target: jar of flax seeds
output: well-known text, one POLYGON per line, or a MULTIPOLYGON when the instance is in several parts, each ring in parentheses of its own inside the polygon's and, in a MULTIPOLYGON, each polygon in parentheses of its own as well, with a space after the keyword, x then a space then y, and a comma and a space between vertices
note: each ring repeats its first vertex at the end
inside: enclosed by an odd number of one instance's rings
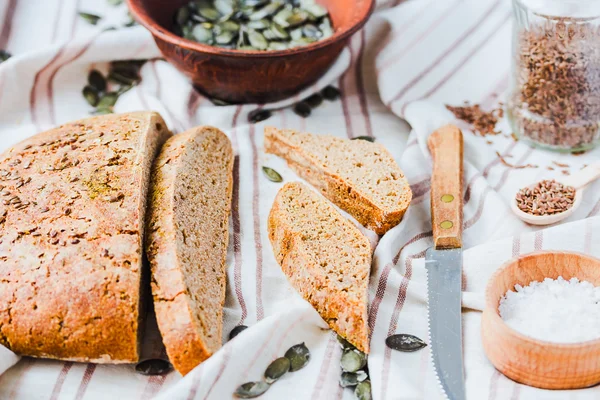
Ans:
POLYGON ((507 112, 513 130, 520 138, 538 146, 558 151, 571 152, 587 150, 597 145, 600 140, 600 0, 513 0, 513 10, 515 18, 513 30, 513 63, 511 88, 507 106, 507 112))

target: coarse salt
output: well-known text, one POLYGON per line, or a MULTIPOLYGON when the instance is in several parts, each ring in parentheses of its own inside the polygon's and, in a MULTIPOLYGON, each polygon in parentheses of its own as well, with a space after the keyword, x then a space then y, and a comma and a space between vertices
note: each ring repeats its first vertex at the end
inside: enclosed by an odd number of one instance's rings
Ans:
POLYGON ((515 285, 515 291, 508 291, 500 301, 499 310, 501 316, 505 323, 517 331, 532 338, 551 342, 564 343, 576 343, 600 338, 600 287, 594 287, 590 282, 584 281, 580 282, 576 277, 569 280, 559 277, 555 280, 547 278, 542 282, 534 281, 527 286, 515 285))

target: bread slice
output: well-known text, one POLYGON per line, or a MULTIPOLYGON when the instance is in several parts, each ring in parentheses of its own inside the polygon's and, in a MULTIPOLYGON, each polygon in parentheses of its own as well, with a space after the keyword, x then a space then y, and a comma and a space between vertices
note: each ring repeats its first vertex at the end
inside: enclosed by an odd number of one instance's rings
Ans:
POLYGON ((21 355, 98 363, 129 363, 139 359, 140 282, 142 275, 142 250, 147 190, 152 160, 170 133, 159 113, 137 112, 128 114, 100 116, 76 121, 39 134, 9 149, 0 158, 0 343, 21 355))
POLYGON ((382 235, 400 222, 412 198, 412 193, 405 177, 391 155, 383 145, 363 140, 349 140, 326 135, 317 135, 289 130, 282 130, 272 127, 266 127, 264 132, 266 152, 277 155, 285 159, 290 167, 301 177, 320 190, 323 195, 351 215, 364 226, 382 235))
POLYGON ((315 308, 331 328, 363 352, 369 353, 369 338, 367 322, 368 292, 368 283, 371 264, 371 248, 368 240, 355 225, 342 216, 326 199, 299 182, 285 184, 277 194, 268 219, 268 230, 275 257, 294 288, 315 308))
POLYGON ((176 369, 184 376, 221 347, 223 309, 226 285, 226 269, 225 265, 228 242, 228 220, 230 212, 233 180, 232 175, 234 157, 229 138, 218 129, 210 127, 198 127, 174 136, 164 146, 155 165, 150 212, 148 222, 148 238, 147 255, 151 265, 152 290, 157 321, 169 358, 176 369))

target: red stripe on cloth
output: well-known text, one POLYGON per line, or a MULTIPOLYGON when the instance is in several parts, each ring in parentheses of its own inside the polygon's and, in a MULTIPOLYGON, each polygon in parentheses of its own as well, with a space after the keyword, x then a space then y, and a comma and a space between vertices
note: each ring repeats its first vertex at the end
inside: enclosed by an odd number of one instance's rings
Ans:
POLYGON ((238 302, 241 309, 241 318, 239 324, 243 324, 247 316, 247 309, 243 294, 241 276, 242 260, 241 229, 239 203, 240 201, 240 189, 239 185, 240 179, 240 164, 238 143, 237 136, 237 131, 238 119, 243 106, 238 106, 234 114, 232 122, 232 143, 234 150, 237 154, 234 159, 233 178, 232 205, 233 244, 234 256, 234 288, 238 302))
POLYGON ((519 255, 520 255, 521 244, 521 240, 520 236, 516 236, 513 238, 512 253, 512 257, 516 257, 519 255))
MULTIPOLYGON (((24 378, 29 370, 35 365, 36 359, 29 357, 24 357, 20 362, 25 364, 20 370, 17 377, 13 380, 13 384, 9 394, 8 399, 17 399, 18 392, 21 387, 21 383, 24 378)), ((6 374, 3 374, 2 377, 6 377, 6 374)))
MULTIPOLYGON (((241 375, 241 381, 244 382, 246 381, 250 371, 260 356, 264 353, 267 346, 272 342, 274 334, 279 327, 281 323, 281 319, 277 319, 271 328, 268 333, 264 338, 263 342, 254 355, 251 359, 249 364, 245 370, 243 375, 241 375)), ((284 338, 288 335, 291 330, 291 326, 284 333, 282 338, 284 338)), ((277 349, 273 358, 279 357, 281 352, 277 349)), ((293 325, 301 320, 300 317, 293 325)))
POLYGON ((45 81, 45 75, 47 72, 60 57, 61 57, 65 50, 64 46, 59 49, 55 55, 43 68, 38 71, 34 77, 33 83, 32 87, 30 91, 30 96, 29 100, 30 106, 31 119, 37 130, 42 130, 39 124, 37 112, 39 111, 38 108, 39 99, 38 96, 38 89, 40 85, 40 81, 45 81))
POLYGON ((194 374, 194 375, 191 386, 190 391, 187 397, 187 400, 192 400, 196 397, 197 391, 200 386, 202 375, 202 371, 204 371, 200 368, 197 368, 194 374))
POLYGON ((180 132, 186 131, 186 124, 179 120, 175 115, 175 113, 171 111, 166 102, 162 98, 161 81, 156 66, 156 62, 160 60, 154 60, 150 62, 151 66, 151 70, 154 76, 156 83, 156 87, 155 91, 157 100, 160 102, 167 114, 167 115, 172 122, 178 126, 180 132))
POLYGON ((588 218, 591 217, 598 215, 600 212, 600 198, 597 203, 594 206, 590 212, 587 216, 588 218))
POLYGON ((432 231, 424 232, 416 235, 404 244, 393 259, 391 263, 386 264, 386 265, 380 276, 375 296, 373 300, 370 308, 368 326, 371 335, 375 327, 375 326, 380 305, 382 301, 386 291, 388 278, 392 268, 397 264, 402 251, 411 244, 428 237, 432 236, 432 231))
MULTIPOLYGON (((348 138, 352 139, 354 136, 351 118, 347 99, 346 94, 346 89, 343 85, 344 79, 342 76, 339 81, 339 86, 341 97, 341 102, 345 123, 346 133, 348 138)), ((352 50, 350 50, 350 51, 352 55, 352 50)), ((351 59, 353 57, 351 54, 351 59)))
POLYGON ((197 125, 195 121, 195 115, 198 108, 203 99, 195 89, 192 85, 191 88, 187 103, 187 110, 188 122, 189 126, 193 126, 197 125))
POLYGON ((166 379, 166 375, 155 375, 148 378, 147 384, 141 396, 140 395, 140 400, 144 400, 149 399, 153 397, 159 392, 163 385, 166 379))
POLYGON ((275 358, 279 356, 283 351, 282 347, 285 340, 289 334, 292 330, 294 328, 299 324, 308 318, 308 317, 312 311, 308 311, 310 312, 305 312, 298 318, 292 323, 288 326, 279 339, 279 340, 274 348, 274 351, 272 357, 275 358))
POLYGON ((323 388, 326 379, 334 348, 336 345, 337 340, 335 334, 331 334, 329 339, 327 345, 323 361, 320 368, 319 373, 315 387, 312 394, 311 399, 315 399, 319 398, 320 393, 323 388))
POLYGON ((431 180, 432 179, 428 178, 411 185, 410 186, 411 190, 413 194, 413 199, 422 196, 428 192, 429 192, 431 185, 431 180))
MULTIPOLYGON (((412 265, 413 259, 422 258, 425 256, 425 250, 413 255, 407 257, 405 265, 406 267, 406 271, 401 283, 396 302, 390 323, 387 336, 394 334, 397 328, 400 312, 402 311, 405 300, 406 300, 407 290, 412 277, 412 265)), ((386 399, 387 393, 387 385, 389 377, 391 357, 391 349, 385 345, 384 359, 383 362, 382 373, 381 394, 381 398, 386 399)))
POLYGON ((12 25, 13 19, 17 4, 17 0, 8 0, 7 6, 0 31, 0 49, 5 50, 10 38, 11 33, 12 29, 12 25))
POLYGON ((544 235, 543 237, 543 231, 540 230, 535 233, 534 240, 534 250, 538 251, 541 250, 542 250, 543 244, 544 235))
POLYGON ((367 97, 365 89, 363 72, 364 52, 366 45, 366 27, 361 30, 360 35, 361 43, 359 52, 356 63, 356 72, 355 77, 361 112, 365 121, 366 135, 373 138, 373 132, 372 125, 368 108, 367 97))
POLYGON ((512 392, 510 400, 518 400, 518 399, 520 396, 520 392, 521 386, 520 384, 516 382, 512 382, 514 386, 513 387, 513 392, 512 392))
POLYGON ((88 363, 85 370, 80 384, 75 397, 75 400, 81 400, 84 396, 91 379, 96 369, 96 364, 88 363))
POLYGON ((464 67, 471 58, 483 48, 492 37, 499 33, 501 28, 507 23, 511 15, 510 13, 506 13, 505 17, 493 28, 491 32, 487 35, 464 57, 457 64, 454 68, 450 71, 435 85, 424 95, 420 98, 428 98, 436 92, 442 87, 459 71, 464 67))
POLYGON ((489 395, 488 400, 495 400, 496 398, 497 391, 498 381, 500 377, 500 372, 499 374, 498 370, 494 369, 492 375, 490 379, 489 390, 489 395))
POLYGON ((479 203, 475 213, 472 218, 464 222, 463 226, 463 230, 466 230, 473 226, 481 217, 484 209, 485 201, 488 195, 491 191, 492 190, 488 185, 484 190, 484 191, 481 197, 480 203, 479 203))
POLYGON ((492 5, 476 22, 473 26, 462 35, 441 55, 418 75, 407 84, 400 89, 396 95, 391 98, 386 104, 388 106, 400 99, 404 94, 419 82, 455 50, 473 33, 476 31, 501 3, 500 0, 496 0, 492 5))
POLYGON ((74 363, 72 362, 64 362, 63 366, 58 376, 50 396, 50 400, 57 400, 61 390, 68 373, 72 367, 74 363))
POLYGON ((225 346, 225 350, 223 356, 223 360, 220 366, 216 376, 209 389, 203 399, 203 400, 207 400, 209 397, 216 384, 220 379, 229 361, 232 352, 233 346, 225 346))
POLYGON ((259 156, 255 134, 255 124, 250 124, 249 133, 252 151, 253 183, 253 198, 252 203, 254 234, 254 241, 256 252, 256 321, 262 320, 264 316, 264 312, 262 296, 263 261, 261 232, 260 221, 260 199, 259 156))
MULTIPOLYGON (((419 43, 430 34, 435 31, 435 28, 439 26, 442 22, 445 19, 452 16, 451 11, 457 9, 455 6, 463 0, 459 0, 452 3, 447 3, 450 7, 445 8, 439 17, 430 24, 428 26, 421 34, 406 46, 399 50, 397 54, 394 55, 384 62, 376 71, 378 75, 383 73, 406 55, 407 55, 409 50, 419 43)), ((431 7, 424 7, 422 11, 431 11, 431 7)), ((411 22, 415 22, 420 15, 418 13, 411 22)), ((394 38, 401 35, 395 34, 394 38)))

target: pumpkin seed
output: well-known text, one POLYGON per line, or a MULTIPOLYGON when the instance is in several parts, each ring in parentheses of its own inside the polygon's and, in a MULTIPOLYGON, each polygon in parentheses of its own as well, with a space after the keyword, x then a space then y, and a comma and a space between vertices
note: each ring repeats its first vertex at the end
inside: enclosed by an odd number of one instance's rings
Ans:
POLYGON ((279 51, 280 50, 285 50, 288 48, 286 44, 279 42, 278 42, 272 41, 274 42, 270 42, 269 45, 268 49, 271 50, 279 51))
POLYGON ((278 23, 273 23, 270 28, 270 30, 273 34, 276 39, 285 39, 289 38, 289 35, 285 29, 277 24, 278 23))
POLYGON ((226 31, 215 37, 215 43, 223 45, 228 44, 232 42, 234 38, 234 34, 230 31, 226 31))
POLYGON ((217 9, 213 8, 203 8, 198 11, 199 15, 209 21, 216 21, 220 19, 221 15, 217 9))
POLYGON ((269 28, 271 24, 270 23, 268 19, 260 19, 262 20, 253 21, 249 21, 246 25, 248 28, 256 30, 261 30, 269 28))
MULTIPOLYGON (((260 50, 256 48, 251 46, 243 45, 245 46, 240 46, 239 45, 238 50, 247 51, 256 51, 260 50)), ((257 122, 259 122, 258 120, 257 122)))
POLYGON ((112 6, 118 6, 122 4, 123 2, 123 0, 107 0, 107 3, 112 6))
POLYGON ((347 349, 354 350, 355 348, 356 347, 339 335, 337 335, 337 339, 343 350, 349 350, 347 349))
POLYGON ((345 350, 341 358, 341 362, 340 363, 343 371, 348 372, 355 372, 361 369, 365 366, 367 362, 367 358, 365 354, 357 350, 345 350))
POLYGON ((92 25, 97 25, 97 24, 101 18, 100 16, 94 14, 83 12, 78 12, 79 16, 87 22, 92 25))
POLYGON ((303 368, 309 362, 310 358, 310 353, 308 349, 303 342, 302 344, 295 345, 286 351, 285 357, 289 359, 291 364, 290 367, 290 372, 294 372, 299 370, 303 368))
POLYGON ((375 138, 368 136, 359 136, 351 139, 352 140, 362 140, 370 142, 375 142, 375 138))
POLYGON ((106 87, 106 80, 102 74, 98 71, 96 70, 92 70, 88 75, 88 84, 99 92, 105 91, 106 87))
POLYGON ((272 112, 270 110, 266 109, 258 109, 251 111, 248 115, 248 121, 251 123, 257 123, 265 120, 271 117, 272 116, 272 112))
POLYGON ((319 25, 319 29, 321 30, 322 34, 322 38, 327 38, 333 35, 334 33, 332 25, 330 20, 329 17, 325 17, 319 25))
POLYGON ((100 97, 98 102, 97 105, 98 108, 109 108, 113 107, 116 103, 118 99, 118 93, 112 92, 108 92, 100 97))
POLYGON ((295 41, 301 39, 303 35, 302 28, 298 28, 290 31, 290 35, 291 39, 295 41))
MULTIPOLYGON (((273 169, 269 167, 263 166, 262 169, 265 175, 270 181, 278 183, 283 181, 283 179, 279 173, 273 169)), ((288 354, 289 353, 286 353, 286 358, 288 354)), ((292 361, 291 358, 290 361, 292 361)))
POLYGON ((243 0, 244 5, 247 7, 255 7, 263 5, 267 3, 269 1, 267 0, 243 0))
POLYGON ((329 85, 324 88, 321 92, 324 98, 330 101, 334 101, 338 99, 339 98, 341 94, 339 90, 333 86, 329 85))
POLYGON ((419 350, 427 346, 427 344, 421 339, 413 335, 407 334, 397 334, 388 337, 385 342, 387 346, 393 350, 401 351, 406 352, 411 352, 419 350))
POLYGON ((83 96, 88 103, 93 107, 96 107, 98 103, 99 97, 98 90, 93 87, 88 85, 83 88, 82 92, 83 96))
POLYGON ((243 384, 238 387, 234 393, 236 397, 246 399, 251 398, 255 398, 264 394, 270 387, 269 383, 264 382, 260 381, 258 382, 248 382, 243 384))
POLYGON ((219 13, 223 15, 229 15, 233 13, 234 11, 234 6, 233 1, 229 0, 215 0, 214 2, 214 6, 219 13))
POLYGON ((311 108, 306 102, 302 101, 294 105, 293 111, 298 115, 304 118, 307 118, 311 113, 311 108))
POLYGON ((265 6, 257 11, 251 14, 248 18, 253 21, 260 20, 270 16, 276 13, 284 4, 278 1, 274 1, 269 4, 265 6))
POLYGON ((307 20, 308 16, 308 12, 301 10, 297 10, 290 16, 286 19, 286 21, 289 25, 291 27, 297 26, 303 23, 307 20))
POLYGON ((302 27, 302 32, 305 37, 317 39, 321 37, 322 36, 322 32, 320 31, 318 27, 312 24, 307 24, 302 27))
POLYGON ((192 31, 192 35, 194 39, 195 40, 200 43, 206 43, 208 44, 212 42, 213 38, 212 32, 210 30, 199 24, 194 27, 192 31))
POLYGON ((339 383, 341 387, 346 387, 355 386, 359 383, 366 380, 368 377, 367 373, 363 371, 357 371, 356 373, 346 372, 342 372, 339 383))
POLYGON ((289 27, 290 25, 287 21, 287 19, 293 15, 292 11, 284 8, 280 11, 273 17, 273 21, 282 27, 285 28, 289 27))
POLYGON ((136 365, 135 370, 139 373, 143 375, 164 375, 172 370, 172 365, 168 361, 161 359, 149 359, 141 362, 136 365))
POLYGON ((107 79, 112 82, 125 85, 132 85, 138 81, 139 79, 138 77, 134 77, 126 75, 121 71, 111 71, 108 76, 107 79))
POLYGON ((357 399, 358 400, 370 400, 372 399, 371 388, 371 384, 369 380, 365 380, 365 381, 359 383, 356 387, 354 393, 357 399))
POLYGON ((290 360, 285 357, 280 357, 273 361, 267 368, 264 374, 265 380, 267 383, 271 384, 278 380, 281 377, 287 373, 290 369, 290 360))
POLYGON ((248 328, 247 326, 243 325, 239 325, 235 327, 234 327, 230 333, 229 336, 229 340, 231 340, 248 328))
POLYGON ((323 100, 323 96, 319 93, 315 93, 304 100, 311 108, 313 108, 317 107, 322 104, 323 100))
POLYGON ((321 18, 329 14, 326 8, 318 4, 314 3, 315 4, 307 4, 303 6, 303 9, 313 16, 315 18, 321 18))
POLYGON ((225 21, 221 22, 217 25, 222 32, 227 31, 236 33, 240 29, 240 25, 238 23, 228 20, 230 21, 225 21))
POLYGON ((264 36, 259 32, 253 30, 249 30, 248 33, 248 39, 251 45, 256 48, 261 50, 265 50, 268 46, 268 43, 264 36))
POLYGON ((0 50, 0 63, 1 63, 7 60, 11 57, 11 54, 4 50, 0 50))

